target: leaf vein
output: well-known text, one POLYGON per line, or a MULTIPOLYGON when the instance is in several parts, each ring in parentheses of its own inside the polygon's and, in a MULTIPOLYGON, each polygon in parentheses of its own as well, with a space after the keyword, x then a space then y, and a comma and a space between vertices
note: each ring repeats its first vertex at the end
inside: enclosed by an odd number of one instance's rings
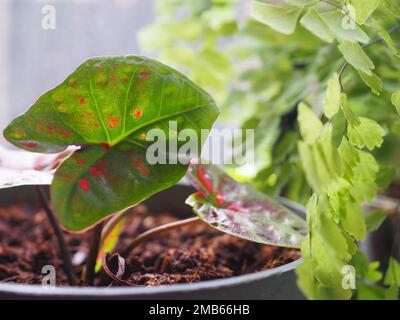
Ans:
POLYGON ((98 103, 95 97, 93 90, 91 72, 89 68, 89 81, 90 93, 95 103, 95 105, 96 111, 101 123, 107 139, 107 143, 110 143, 110 139, 111 141, 109 134, 107 130, 99 108, 98 103))

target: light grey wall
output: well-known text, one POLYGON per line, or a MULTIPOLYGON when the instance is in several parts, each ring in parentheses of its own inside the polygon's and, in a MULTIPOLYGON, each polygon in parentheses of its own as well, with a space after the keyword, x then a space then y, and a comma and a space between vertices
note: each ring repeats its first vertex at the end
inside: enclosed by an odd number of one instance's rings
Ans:
MULTIPOLYGON (((7 63, 8 58, 7 55, 6 45, 8 42, 8 34, 6 30, 8 23, 8 17, 7 6, 4 1, 0 1, 0 129, 4 127, 9 118, 9 114, 7 106, 8 99, 7 98, 7 70, 8 72, 7 63)), ((1 140, 1 135, 0 136, 0 142, 1 140)))
POLYGON ((7 95, 2 97, 0 104, 1 116, 0 127, 12 117, 22 113, 44 92, 62 82, 77 66, 90 57, 104 55, 115 55, 136 54, 140 53, 138 47, 136 36, 137 31, 152 21, 153 17, 153 0, 60 0, 56 1, 34 0, 0 0, 0 51, 5 50, 0 58, 0 73, 5 64, 9 73, 2 74, 3 88, 0 81, 0 95, 6 91, 7 95), (44 5, 53 5, 56 10, 56 30, 46 30, 42 28, 42 9, 44 5))

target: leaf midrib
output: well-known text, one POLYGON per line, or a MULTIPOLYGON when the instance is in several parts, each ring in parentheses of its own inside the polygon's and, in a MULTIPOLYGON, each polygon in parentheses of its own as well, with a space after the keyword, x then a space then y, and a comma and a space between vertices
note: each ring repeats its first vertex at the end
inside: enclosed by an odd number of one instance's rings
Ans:
MULTIPOLYGON (((122 142, 128 137, 134 133, 144 128, 145 127, 156 123, 173 117, 191 112, 205 107, 215 105, 215 103, 211 100, 207 103, 205 103, 192 108, 193 109, 187 109, 187 110, 169 114, 150 121, 146 122, 130 131, 119 138, 114 141, 109 141, 108 143, 111 147, 115 146, 121 142, 122 142)), ((87 141, 89 145, 97 145, 101 143, 102 142, 93 142, 87 141)))
POLYGON ((137 66, 136 70, 133 71, 129 81, 128 87, 125 99, 124 113, 123 124, 123 133, 127 132, 126 131, 126 123, 127 113, 129 94, 130 94, 133 81, 133 80, 137 74, 141 66, 142 67, 144 64, 144 60, 137 66))
POLYGON ((208 103, 202 104, 192 108, 193 109, 188 109, 182 112, 178 112, 166 115, 158 118, 153 121, 150 121, 139 126, 133 130, 128 134, 124 136, 120 139, 116 143, 111 145, 112 146, 116 145, 121 142, 134 133, 142 129, 147 126, 151 125, 157 122, 165 120, 179 115, 184 114, 203 108, 215 104, 210 100, 208 103))
MULTIPOLYGON (((70 188, 68 192, 66 197, 69 201, 65 201, 63 207, 67 208, 72 197, 70 196, 74 189, 77 185, 78 180, 87 173, 89 168, 100 159, 106 155, 110 151, 106 151, 101 153, 98 158, 95 159, 91 162, 87 162, 83 167, 82 165, 82 170, 79 170, 79 174, 75 175, 75 176, 69 184, 70 188)), ((159 118, 155 121, 151 121, 142 125, 123 137, 116 145, 120 142, 122 142, 129 136, 135 132, 155 122, 165 120, 174 116, 187 113, 214 104, 211 100, 209 103, 200 105, 192 109, 186 110, 183 112, 179 112, 163 117, 159 118)), ((140 147, 145 148, 145 147, 136 143, 132 143, 135 145, 140 147)), ((93 146, 97 146, 98 144, 93 144, 93 146)), ((128 141, 131 143, 133 141, 128 141)))
POLYGON ((91 71, 89 68, 89 83, 90 93, 95 103, 95 105, 96 111, 101 123, 107 139, 107 143, 110 144, 111 142, 111 140, 109 134, 107 130, 101 113, 96 99, 93 90, 91 72, 91 71))

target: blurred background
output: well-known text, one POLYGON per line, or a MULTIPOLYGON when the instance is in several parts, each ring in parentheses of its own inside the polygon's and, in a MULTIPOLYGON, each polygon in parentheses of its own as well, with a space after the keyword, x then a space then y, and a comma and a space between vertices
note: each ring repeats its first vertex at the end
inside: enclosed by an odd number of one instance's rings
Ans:
MULTIPOLYGON (((151 23, 154 17, 152 0, 4 0, 0 1, 0 131, 4 128, 10 120, 27 110, 41 94, 60 83, 78 66, 90 57, 102 55, 115 55, 140 54, 136 35, 139 29, 151 23), (55 10, 55 25, 53 26, 52 6, 55 10)), ((1 134, 0 143, 6 144, 1 134)))

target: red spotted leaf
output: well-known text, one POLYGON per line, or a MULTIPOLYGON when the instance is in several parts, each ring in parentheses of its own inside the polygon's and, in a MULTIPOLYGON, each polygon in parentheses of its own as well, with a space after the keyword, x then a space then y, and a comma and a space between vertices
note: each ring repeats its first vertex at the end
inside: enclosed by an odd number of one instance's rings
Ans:
POLYGON ((267 196, 256 191, 248 185, 238 183, 216 166, 208 165, 196 165, 192 164, 187 176, 192 183, 200 192, 194 194, 187 199, 187 203, 193 207, 195 213, 204 221, 216 228, 226 233, 259 243, 277 246, 299 248, 307 232, 307 226, 305 221, 297 215, 267 196))
MULTIPOLYGON (((169 130, 170 121, 175 121, 178 130, 191 129, 200 135, 201 129, 210 129, 218 114, 218 110, 211 97, 180 73, 156 61, 138 56, 93 58, 84 63, 60 85, 41 96, 35 104, 23 115, 14 120, 5 131, 5 137, 14 144, 29 151, 47 153, 59 152, 71 145, 81 146, 81 149, 65 160, 57 170, 51 186, 51 193, 54 207, 63 225, 70 230, 77 231, 87 228, 109 215, 134 205, 155 193, 171 186, 181 179, 187 170, 187 164, 152 164, 147 161, 146 152, 154 142, 147 138, 147 134, 153 128, 165 134, 167 144, 174 139, 176 142, 176 133, 169 130)), ((177 141, 178 148, 185 142, 177 141)))

